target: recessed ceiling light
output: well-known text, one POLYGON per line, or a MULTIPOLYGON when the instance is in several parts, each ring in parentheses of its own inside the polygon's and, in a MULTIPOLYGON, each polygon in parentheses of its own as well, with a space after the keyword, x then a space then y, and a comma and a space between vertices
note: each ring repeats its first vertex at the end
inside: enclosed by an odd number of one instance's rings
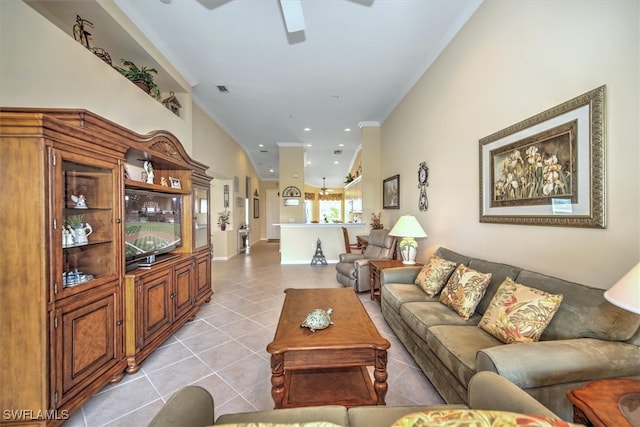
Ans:
POLYGON ((307 161, 307 165, 311 165, 311 161, 307 161))
POLYGON ((338 147, 344 147, 344 144, 342 143, 338 145, 340 146, 338 147))
POLYGON ((351 128, 345 128, 344 131, 347 132, 351 132, 351 128))
POLYGON ((311 128, 307 128, 309 127, 305 128, 304 129, 305 132, 310 132, 311 130, 311 128))
POLYGON ((259 147, 264 147, 264 144, 258 144, 259 147))
POLYGON ((339 164, 339 161, 334 161, 334 164, 339 164))
POLYGON ((275 172, 274 169, 269 169, 270 174, 271 173, 274 173, 275 172))
POLYGON ((312 147, 312 144, 308 143, 310 144, 306 144, 306 147, 312 147))

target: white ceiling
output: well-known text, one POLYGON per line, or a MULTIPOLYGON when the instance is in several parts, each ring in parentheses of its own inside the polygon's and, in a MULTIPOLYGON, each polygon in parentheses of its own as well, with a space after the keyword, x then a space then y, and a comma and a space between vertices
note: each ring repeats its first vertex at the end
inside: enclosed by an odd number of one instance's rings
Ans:
POLYGON ((328 187, 342 187, 360 143, 359 122, 383 122, 479 6, 481 0, 301 0, 305 31, 288 34, 278 0, 114 0, 118 6, 191 84, 195 102, 246 150, 262 180, 278 180, 278 143, 301 143, 306 145, 305 183, 320 188, 324 176, 328 187), (217 85, 224 85, 229 93, 220 93, 217 85), (341 155, 334 154, 334 150, 343 150, 341 155))

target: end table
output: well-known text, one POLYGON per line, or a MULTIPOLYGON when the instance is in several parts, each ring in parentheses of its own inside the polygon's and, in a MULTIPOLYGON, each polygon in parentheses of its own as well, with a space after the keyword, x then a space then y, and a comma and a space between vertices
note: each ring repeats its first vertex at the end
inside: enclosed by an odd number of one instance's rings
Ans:
POLYGON ((589 383, 582 388, 569 391, 567 397, 572 404, 574 415, 572 420, 576 423, 581 423, 589 427, 609 427, 613 426, 620 427, 635 427, 640 426, 640 415, 638 407, 640 400, 640 380, 616 378, 595 380, 589 383))
POLYGON ((370 296, 371 300, 376 300, 380 305, 381 301, 381 296, 380 273, 383 269, 396 267, 417 266, 421 266, 424 264, 417 263, 409 265, 403 264, 403 260, 393 259, 375 259, 369 261, 369 272, 370 296))

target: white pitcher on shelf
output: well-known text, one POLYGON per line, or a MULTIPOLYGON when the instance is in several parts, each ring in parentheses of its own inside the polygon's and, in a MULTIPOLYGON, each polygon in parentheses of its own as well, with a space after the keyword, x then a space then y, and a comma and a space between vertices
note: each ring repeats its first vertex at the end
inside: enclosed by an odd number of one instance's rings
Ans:
POLYGON ((84 245, 88 244, 88 237, 93 231, 91 226, 88 222, 79 227, 72 230, 73 235, 74 239, 76 245, 84 245))

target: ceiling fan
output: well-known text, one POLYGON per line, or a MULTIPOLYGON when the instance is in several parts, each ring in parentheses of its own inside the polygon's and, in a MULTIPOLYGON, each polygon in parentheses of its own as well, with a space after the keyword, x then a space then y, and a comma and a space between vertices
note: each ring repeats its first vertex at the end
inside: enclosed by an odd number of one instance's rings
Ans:
POLYGON ((321 190, 320 193, 322 195, 326 195, 333 190, 327 188, 326 185, 326 179, 327 178, 323 177, 323 186, 319 189, 321 190))
POLYGON ((280 0, 280 4, 286 26, 288 32, 293 33, 305 30, 305 23, 303 14, 302 9, 301 0, 280 0))

